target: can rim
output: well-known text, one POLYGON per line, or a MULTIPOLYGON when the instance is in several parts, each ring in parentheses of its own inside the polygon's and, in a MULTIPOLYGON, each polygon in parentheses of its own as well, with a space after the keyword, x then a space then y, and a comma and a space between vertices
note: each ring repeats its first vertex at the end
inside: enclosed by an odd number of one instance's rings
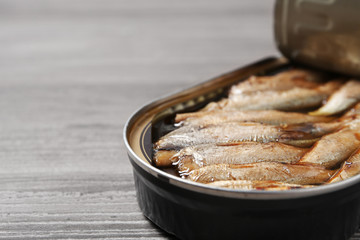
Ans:
POLYGON ((133 113, 126 123, 123 130, 123 139, 129 156, 134 162, 136 164, 148 173, 159 179, 167 182, 172 185, 188 190, 205 194, 222 197, 241 199, 264 200, 273 200, 292 199, 317 196, 337 191, 352 186, 360 181, 360 174, 345 180, 329 184, 321 185, 310 188, 293 189, 280 191, 258 190, 248 190, 230 189, 218 187, 190 181, 170 174, 147 163, 136 154, 131 147, 127 137, 133 121, 136 116, 140 115, 153 105, 162 99, 162 98, 145 105, 133 113))
MULTIPOLYGON (((145 160, 138 156, 130 145, 128 136, 133 128, 134 123, 139 120, 140 116, 144 116, 147 112, 174 95, 180 93, 178 92, 168 94, 153 101, 147 104, 145 104, 133 113, 126 122, 123 129, 123 140, 125 144, 129 158, 136 164, 149 174, 170 184, 187 190, 215 196, 242 199, 265 200, 295 199, 300 198, 312 197, 335 192, 354 185, 360 182, 360 174, 338 182, 316 186, 309 188, 292 189, 279 191, 261 190, 248 190, 223 188, 190 181, 173 175, 155 167, 145 160)), ((285 64, 284 60, 273 58, 269 58, 262 61, 280 61, 285 64)), ((189 88, 188 90, 200 86, 201 84, 189 88)), ((212 79, 216 80, 222 76, 212 79)), ((252 66, 258 64, 257 63, 250 65, 252 66)), ((148 120, 145 124, 149 124, 148 120)), ((245 67, 240 69, 245 69, 245 67)))

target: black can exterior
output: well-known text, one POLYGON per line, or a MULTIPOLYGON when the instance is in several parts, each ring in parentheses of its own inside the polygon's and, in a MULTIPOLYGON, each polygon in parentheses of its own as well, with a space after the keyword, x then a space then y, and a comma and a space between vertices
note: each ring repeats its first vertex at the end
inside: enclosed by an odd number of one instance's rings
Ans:
POLYGON ((247 239, 328 240, 345 240, 350 238, 358 229, 360 222, 360 175, 335 183, 322 185, 310 188, 279 191, 245 190, 234 190, 207 186, 182 179, 154 166, 151 159, 153 133, 162 127, 159 123, 166 122, 167 117, 172 117, 176 113, 197 107, 226 92, 227 87, 252 75, 270 75, 297 66, 286 59, 268 58, 225 74, 180 92, 149 103, 133 114, 124 127, 124 140, 133 169, 138 202, 144 215, 163 230, 181 239, 247 239))
POLYGON ((274 239, 319 240, 323 239, 336 240, 345 240, 351 237, 358 228, 360 221, 360 183, 344 189, 321 195, 301 198, 278 200, 248 200, 214 196, 192 191, 175 186, 146 172, 131 159, 130 159, 133 166, 136 191, 139 205, 144 215, 165 231, 181 239, 274 239))

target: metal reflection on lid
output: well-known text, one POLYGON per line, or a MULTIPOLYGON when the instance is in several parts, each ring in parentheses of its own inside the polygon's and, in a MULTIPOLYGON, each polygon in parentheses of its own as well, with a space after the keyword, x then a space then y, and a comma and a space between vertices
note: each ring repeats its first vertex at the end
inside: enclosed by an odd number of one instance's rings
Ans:
POLYGON ((285 56, 295 61, 308 65, 328 70, 351 75, 360 76, 360 1, 356 0, 278 0, 276 4, 275 15, 275 36, 278 47, 285 56))

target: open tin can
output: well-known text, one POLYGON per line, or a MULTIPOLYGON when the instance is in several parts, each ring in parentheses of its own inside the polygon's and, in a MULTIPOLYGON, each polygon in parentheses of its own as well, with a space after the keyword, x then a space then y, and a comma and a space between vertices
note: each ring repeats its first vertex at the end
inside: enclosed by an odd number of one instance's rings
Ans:
MULTIPOLYGON (((242 190, 225 189, 188 181, 156 167, 152 164, 153 141, 168 131, 172 124, 172 120, 176 113, 200 109, 208 103, 219 99, 225 96, 230 86, 243 80, 252 75, 271 75, 299 65, 295 62, 284 58, 268 58, 215 78, 183 91, 147 104, 131 116, 124 129, 124 140, 133 169, 138 202, 143 214, 154 223, 165 231, 182 239, 311 239, 315 240, 324 239, 348 239, 357 229, 360 223, 360 175, 337 183, 309 188, 280 191, 242 190)), ((283 16, 292 16, 289 14, 279 17, 279 13, 284 13, 284 8, 290 11, 294 2, 301 4, 309 1, 277 1, 276 10, 276 35, 280 34, 279 21, 284 21, 283 16)), ((292 60, 292 54, 287 52, 290 48, 282 43, 277 35, 279 47, 292 60)), ((357 71, 345 72, 349 75, 358 75, 357 71)), ((343 74, 344 69, 330 69, 343 74)), ((297 62, 304 63, 303 58, 298 58, 297 62)))

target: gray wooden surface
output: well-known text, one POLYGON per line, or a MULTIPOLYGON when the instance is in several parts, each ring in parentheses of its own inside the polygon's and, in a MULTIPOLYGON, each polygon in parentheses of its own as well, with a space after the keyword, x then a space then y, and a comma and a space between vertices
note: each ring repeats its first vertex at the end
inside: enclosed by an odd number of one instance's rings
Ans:
MULTIPOLYGON (((160 96, 174 92, 267 56, 278 55, 272 35, 272 15, 273 1, 231 0, 218 1, 214 0, 184 1, 158 0, 129 1, 121 0, 65 0, 41 1, 0 0, 0 210, 0 239, 163 239, 171 238, 144 218, 137 205, 131 167, 126 156, 126 150, 122 141, 122 129, 129 116, 142 105, 160 96)), ((360 239, 359 235, 352 239, 360 239)))

